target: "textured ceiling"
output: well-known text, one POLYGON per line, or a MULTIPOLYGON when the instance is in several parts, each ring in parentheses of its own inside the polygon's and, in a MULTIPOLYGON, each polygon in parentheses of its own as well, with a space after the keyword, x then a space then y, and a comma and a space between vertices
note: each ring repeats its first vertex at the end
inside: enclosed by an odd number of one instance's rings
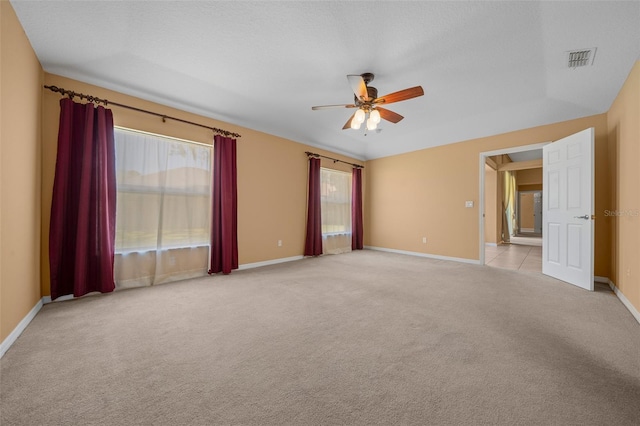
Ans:
POLYGON ((40 61, 46 71, 362 159, 369 159, 606 112, 640 54, 640 2, 451 2, 255 1, 167 2, 145 1, 11 1, 40 61), (406 118, 397 124, 382 122, 380 133, 340 129, 351 114, 345 109, 311 111, 313 105, 350 103, 354 99, 345 75, 372 72, 380 95, 421 84, 426 96, 387 106, 406 118), (565 51, 593 47, 598 48, 593 66, 568 70, 565 51))

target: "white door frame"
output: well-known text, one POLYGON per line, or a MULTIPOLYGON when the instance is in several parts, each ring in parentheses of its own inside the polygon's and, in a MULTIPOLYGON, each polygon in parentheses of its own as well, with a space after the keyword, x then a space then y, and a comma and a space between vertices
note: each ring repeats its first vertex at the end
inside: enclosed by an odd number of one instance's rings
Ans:
POLYGON ((478 211, 479 223, 479 265, 485 265, 485 228, 484 224, 485 202, 485 166, 487 157, 498 155, 542 149, 542 147, 552 142, 552 141, 541 143, 507 148, 491 151, 481 152, 479 155, 479 207, 478 211))

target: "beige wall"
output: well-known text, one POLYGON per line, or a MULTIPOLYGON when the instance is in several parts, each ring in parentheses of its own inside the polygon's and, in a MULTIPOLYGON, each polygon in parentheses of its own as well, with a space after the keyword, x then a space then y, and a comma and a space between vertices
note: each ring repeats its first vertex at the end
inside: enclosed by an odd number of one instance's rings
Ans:
POLYGON ((529 185, 518 185, 518 191, 539 191, 543 189, 542 184, 533 184, 529 185))
POLYGON ((40 247, 40 172, 41 138, 40 130, 42 69, 10 3, 6 1, 0 1, 0 89, 1 93, 0 120, 0 280, 0 341, 4 340, 40 300, 40 269, 39 265, 40 247))
MULTIPOLYGON (((593 116, 452 144, 374 160, 367 162, 367 218, 365 222, 365 244, 371 246, 469 259, 479 259, 479 232, 478 209, 479 185, 479 153, 517 146, 554 141, 590 127, 595 127, 595 147, 596 211, 602 211, 609 203, 609 172, 607 138, 607 114, 593 116), (474 208, 465 208, 465 199, 474 201, 474 208), (428 244, 422 244, 422 236, 427 236, 428 244)), ((597 220, 595 227, 595 275, 610 276, 609 225, 606 220, 597 220)))
POLYGON ((519 207, 520 212, 519 215, 520 220, 519 223, 520 229, 529 229, 533 230, 535 226, 534 209, 534 193, 519 193, 520 200, 519 207))
POLYGON ((609 157, 611 184, 611 199, 603 209, 598 209, 597 214, 609 222, 613 237, 611 241, 612 263, 611 279, 628 300, 640 311, 640 155, 640 61, 637 61, 607 115, 609 139, 609 157), (605 210, 619 212, 620 216, 605 217, 605 210))
POLYGON ((542 184, 542 168, 536 168, 532 169, 517 170, 516 174, 516 181, 518 188, 522 185, 542 184))
MULTIPOLYGON (((267 134, 178 110, 77 81, 50 74, 45 74, 45 84, 52 85, 156 112, 239 133, 243 136, 238 139, 237 150, 238 185, 238 231, 239 263, 244 264, 303 255, 306 223, 307 171, 307 157, 303 152, 311 151, 361 165, 360 161, 267 134), (279 239, 283 242, 281 247, 276 246, 279 239)), ((43 96, 42 231, 43 241, 41 258, 42 266, 42 295, 49 295, 48 234, 52 191, 55 168, 60 95, 44 89, 43 96)), ((169 120, 164 124, 160 118, 113 106, 114 125, 211 144, 214 134, 209 130, 169 120)), ((322 166, 350 172, 351 166, 323 159, 322 166)))

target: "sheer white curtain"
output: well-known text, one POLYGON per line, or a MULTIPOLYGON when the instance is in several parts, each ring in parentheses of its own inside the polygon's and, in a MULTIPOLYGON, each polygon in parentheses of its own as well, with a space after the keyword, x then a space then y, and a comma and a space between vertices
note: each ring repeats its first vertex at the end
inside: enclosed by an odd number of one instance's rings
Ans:
POLYGON ((515 231, 517 227, 515 207, 516 201, 516 181, 515 174, 510 171, 503 172, 503 210, 504 208, 503 217, 503 242, 509 242, 511 236, 515 235, 515 231))
POLYGON ((156 135, 121 129, 115 129, 116 153, 117 206, 116 225, 116 255, 114 267, 117 287, 123 288, 149 285, 206 275, 208 267, 208 254, 209 250, 211 163, 212 147, 156 135))
POLYGON ((322 227, 323 253, 328 254, 337 254, 351 251, 352 242, 351 233, 351 196, 352 190, 351 179, 352 177, 350 173, 329 169, 321 168, 321 205, 322 227))

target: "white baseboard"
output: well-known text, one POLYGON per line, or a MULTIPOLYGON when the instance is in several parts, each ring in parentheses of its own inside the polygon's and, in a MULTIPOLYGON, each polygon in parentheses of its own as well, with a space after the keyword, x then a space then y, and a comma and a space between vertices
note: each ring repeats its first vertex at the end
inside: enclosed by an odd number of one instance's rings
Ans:
POLYGON ((43 301, 41 298, 27 315, 23 318, 9 335, 4 339, 0 345, 0 358, 2 358, 7 351, 13 344, 21 334, 26 328, 43 306, 43 301))
POLYGON ((533 228, 520 228, 520 232, 523 233, 532 233, 536 230, 533 228))
POLYGON ((238 270, 250 269, 259 267, 272 265, 282 263, 293 261, 300 260, 304 258, 304 256, 294 256, 292 257, 282 258, 259 262, 244 264, 239 265, 238 270))
POLYGON ((485 242, 486 247, 487 246, 496 247, 499 245, 497 243, 485 242))
POLYGON ((640 323, 640 313, 631 303, 626 297, 608 277, 595 276, 593 281, 600 283, 608 284, 611 289, 619 299, 622 303, 630 312, 635 319, 640 323))
POLYGON ((66 296, 62 296, 58 297, 55 301, 52 301, 51 296, 45 296, 42 298, 43 304, 46 304, 54 302, 59 302, 69 300, 71 300, 75 298, 73 295, 64 295, 66 296))
POLYGON ((364 248, 372 250, 388 252, 409 255, 413 256, 431 258, 441 260, 445 260, 478 265, 481 264, 479 260, 436 255, 432 254, 416 252, 400 250, 380 247, 369 246, 365 246, 364 248))
POLYGON ((603 277, 595 277, 595 282, 607 283, 618 298, 622 303, 629 311, 639 324, 640 322, 640 311, 637 310, 626 297, 617 287, 610 279, 603 277))

